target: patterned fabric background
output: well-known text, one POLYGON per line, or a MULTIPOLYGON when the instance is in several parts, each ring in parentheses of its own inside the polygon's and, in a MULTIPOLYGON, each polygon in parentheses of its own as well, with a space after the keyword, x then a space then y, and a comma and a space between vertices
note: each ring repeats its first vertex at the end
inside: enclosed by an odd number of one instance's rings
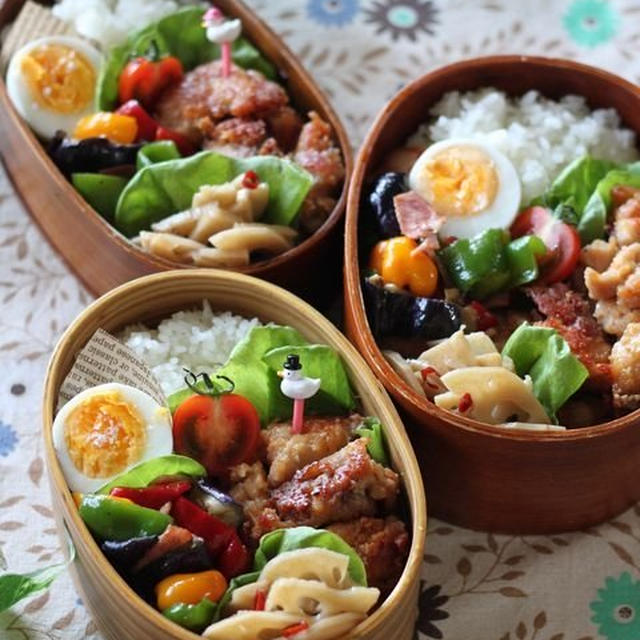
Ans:
MULTIPOLYGON (((310 0, 290 1, 251 0, 250 5, 281 35, 331 97, 357 148, 378 109, 404 84, 430 69, 463 58, 496 53, 531 53, 574 58, 615 71, 640 83, 640 2, 636 0, 404 0, 310 0)), ((468 531, 431 519, 423 572, 416 638, 503 640, 638 640, 640 633, 640 509, 638 505, 616 519, 588 531, 548 537, 512 537, 468 531)), ((4 372, 0 386, 0 570, 23 572, 63 559, 52 517, 48 485, 43 466, 39 411, 43 379, 49 354, 62 330, 91 299, 33 225, 3 172, 0 177, 0 366, 4 372)), ((1 640, 65 640, 101 638, 65 572, 52 590, 0 615, 1 640)))

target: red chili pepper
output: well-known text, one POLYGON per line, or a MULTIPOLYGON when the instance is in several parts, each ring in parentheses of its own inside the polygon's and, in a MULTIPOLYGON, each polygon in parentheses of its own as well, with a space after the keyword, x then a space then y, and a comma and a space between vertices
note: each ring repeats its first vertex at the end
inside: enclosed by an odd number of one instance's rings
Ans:
POLYGON ((209 551, 215 559, 221 572, 228 579, 243 572, 247 568, 249 556, 247 549, 240 540, 235 529, 204 510, 189 500, 183 497, 179 497, 173 502, 171 514, 177 525, 185 528, 203 539, 209 551))
POLYGON ((475 312, 477 317, 477 329, 483 331, 489 328, 496 326, 498 323, 497 317, 490 312, 480 303, 476 301, 471 301, 469 305, 475 312))
POLYGON ((149 141, 155 140, 158 124, 146 111, 137 100, 129 100, 118 108, 116 113, 133 117, 138 122, 138 129, 136 141, 144 140, 149 141))
POLYGON ((286 638, 289 638, 309 629, 309 625, 305 620, 285 628, 282 630, 281 635, 286 638))
POLYGON ((173 501, 180 496, 190 490, 192 484, 187 481, 178 481, 173 483, 160 484, 138 489, 125 487, 117 487, 111 490, 110 495, 116 497, 124 498, 130 500, 138 505, 152 509, 159 509, 167 503, 173 501))
POLYGON ((155 135, 155 140, 172 140, 176 145, 182 156, 187 156, 193 154, 196 149, 194 145, 187 137, 180 133, 158 125, 155 135))
POLYGON ((262 611, 265 609, 266 601, 266 596, 265 592, 261 590, 257 590, 254 599, 253 609, 257 611, 262 611))
POLYGON ((118 94, 120 103, 125 103, 134 98, 147 107, 152 107, 165 89, 181 80, 183 76, 182 64, 178 58, 170 56, 158 59, 157 47, 153 47, 148 55, 135 58, 126 65, 119 76, 118 94))
POLYGON ((440 376, 436 369, 430 366, 428 366, 420 370, 420 374, 422 379, 425 384, 431 388, 435 389, 439 389, 439 385, 433 383, 428 381, 428 376, 433 375, 440 376))
POLYGON ((458 238, 454 236, 447 236, 441 243, 442 247, 445 247, 451 244, 452 244, 458 240, 458 238))
POLYGON ((470 409, 473 403, 471 395, 467 392, 468 393, 464 393, 460 399, 458 406, 458 412, 463 413, 470 409))
POLYGON ((254 171, 250 170, 244 174, 242 182, 242 187, 249 189, 256 189, 259 185, 259 177, 254 171))

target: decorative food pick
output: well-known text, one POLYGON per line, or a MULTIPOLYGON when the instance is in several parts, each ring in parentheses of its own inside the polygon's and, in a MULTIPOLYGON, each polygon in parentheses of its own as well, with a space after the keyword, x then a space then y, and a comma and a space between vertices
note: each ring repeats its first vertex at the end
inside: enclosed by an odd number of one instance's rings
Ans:
POLYGON ((229 77, 231 72, 231 43, 240 36, 242 27, 240 19, 226 20, 224 15, 217 7, 213 6, 205 12, 203 18, 203 26, 206 27, 206 35, 209 41, 219 44, 221 46, 222 62, 222 73, 223 77, 229 77))
POLYGON ((280 386, 282 392, 285 396, 294 400, 292 426, 291 433, 298 434, 303 432, 304 401, 315 395, 319 390, 321 383, 321 379, 304 377, 301 374, 302 367, 298 355, 293 354, 289 354, 283 366, 284 370, 277 373, 283 379, 280 386))

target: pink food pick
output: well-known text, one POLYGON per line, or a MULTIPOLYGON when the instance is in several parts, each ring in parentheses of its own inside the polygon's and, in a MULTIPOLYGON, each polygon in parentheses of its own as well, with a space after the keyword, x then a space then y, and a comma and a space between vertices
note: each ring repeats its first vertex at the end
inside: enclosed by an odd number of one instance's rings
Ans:
POLYGON ((287 397, 293 399, 293 412, 291 434, 300 434, 304 432, 304 404, 306 399, 310 398, 317 393, 321 385, 321 379, 304 377, 301 374, 302 365, 297 354, 289 354, 283 366, 283 370, 277 373, 282 379, 280 388, 283 394, 287 397))
POLYGON ((236 19, 230 20, 226 20, 224 15, 217 7, 212 6, 203 14, 203 25, 206 29, 207 38, 212 42, 219 44, 221 48, 221 71, 223 77, 229 77, 231 73, 231 43, 240 35, 241 29, 241 21, 236 19))

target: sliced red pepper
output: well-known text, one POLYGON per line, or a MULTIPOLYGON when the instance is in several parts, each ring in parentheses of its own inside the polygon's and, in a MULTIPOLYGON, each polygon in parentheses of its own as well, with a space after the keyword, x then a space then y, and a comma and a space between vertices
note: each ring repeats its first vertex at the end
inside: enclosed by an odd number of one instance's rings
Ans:
POLYGON ((169 140, 174 141, 182 156, 192 155, 196 149, 194 145, 187 137, 180 133, 158 125, 155 135, 155 140, 169 140))
POLYGON ((459 402, 458 409, 459 413, 463 413, 470 409, 473 403, 471 395, 467 392, 462 395, 459 402))
POLYGON ((250 170, 244 174, 242 181, 242 187, 249 189, 254 189, 258 187, 260 181, 258 175, 254 171, 250 170))
POLYGON ((133 117, 138 122, 138 129, 136 141, 144 140, 147 141, 152 141, 156 139, 156 132, 158 128, 158 124, 148 113, 137 100, 129 100, 118 108, 116 113, 133 117))
POLYGON ((303 620, 303 621, 285 628, 282 630, 281 635, 286 638, 289 638, 309 629, 309 623, 303 620))
POLYGON ((221 520, 210 514, 185 497, 180 497, 173 502, 171 514, 177 525, 186 528, 194 534, 204 539, 206 545, 211 554, 216 557, 226 548, 235 530, 221 520))
POLYGON ((152 509, 159 509, 168 502, 172 502, 177 498, 190 490, 192 484, 188 481, 178 481, 170 483, 154 485, 144 488, 137 489, 125 487, 117 487, 111 490, 110 495, 116 497, 128 499, 138 505, 152 509))
POLYGON ((261 590, 257 590, 254 599, 253 609, 257 611, 261 611, 265 610, 266 600, 266 596, 265 592, 261 590))
POLYGON ((469 305, 475 313, 477 317, 477 330, 484 331, 489 328, 495 327, 498 323, 497 317, 490 312, 478 301, 471 301, 469 305))
POLYGON ((248 569, 250 560, 249 553, 245 546, 241 541, 234 529, 232 535, 227 545, 218 558, 218 570, 228 579, 229 579, 244 572, 248 569))

